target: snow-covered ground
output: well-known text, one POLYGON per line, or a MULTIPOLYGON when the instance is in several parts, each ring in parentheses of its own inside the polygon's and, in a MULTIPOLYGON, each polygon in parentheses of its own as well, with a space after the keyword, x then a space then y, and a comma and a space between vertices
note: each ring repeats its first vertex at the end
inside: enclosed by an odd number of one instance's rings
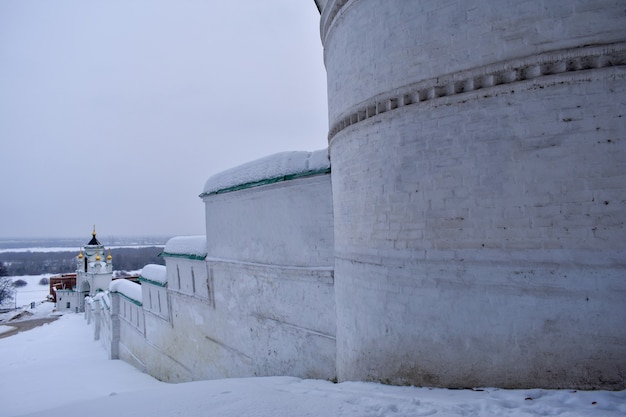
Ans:
MULTIPOLYGON (((30 305, 31 302, 39 302, 45 300, 49 292, 49 284, 40 285, 39 283, 42 278, 49 278, 49 277, 58 274, 45 274, 41 275, 17 276, 7 277, 14 281, 19 280, 26 281, 27 285, 15 288, 16 291, 14 295, 13 299, 4 301, 6 302, 0 304, 0 308, 12 308, 30 305)), ((0 321, 4 316, 0 314, 0 321)))
MULTIPOLYGON (((156 380, 119 360, 107 360, 105 351, 98 341, 93 341, 92 328, 86 325, 83 315, 70 313, 49 324, 0 339, 0 417, 29 415, 36 416, 92 417, 105 416, 183 416, 187 417, 204 416, 258 416, 285 417, 302 416, 317 417, 338 416, 355 417, 374 416, 383 417, 416 416, 532 416, 609 417, 626 415, 626 392, 554 390, 531 389, 527 390, 506 390, 491 388, 476 390, 454 390, 388 386, 371 383, 349 382, 337 384, 320 380, 306 380, 290 377, 252 378, 195 382, 180 384, 167 384, 156 380)), ((27 309, 34 318, 48 317, 55 314, 52 303, 38 303, 35 309, 27 309)))

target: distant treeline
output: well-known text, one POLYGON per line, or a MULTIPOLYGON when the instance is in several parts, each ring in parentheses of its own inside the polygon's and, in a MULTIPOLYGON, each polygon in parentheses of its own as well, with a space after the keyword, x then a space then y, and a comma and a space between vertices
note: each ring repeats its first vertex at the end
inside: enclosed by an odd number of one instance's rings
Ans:
MULTIPOLYGON (((0 260, 6 267, 9 276, 36 275, 48 273, 70 273, 76 270, 76 261, 77 253, 67 252, 5 252, 0 254, 0 260)), ((127 271, 138 270, 149 264, 159 264, 164 265, 164 258, 157 256, 163 251, 163 247, 143 247, 139 248, 121 248, 111 249, 113 269, 117 271, 127 271)), ((103 259, 107 256, 108 252, 103 255, 103 259)))

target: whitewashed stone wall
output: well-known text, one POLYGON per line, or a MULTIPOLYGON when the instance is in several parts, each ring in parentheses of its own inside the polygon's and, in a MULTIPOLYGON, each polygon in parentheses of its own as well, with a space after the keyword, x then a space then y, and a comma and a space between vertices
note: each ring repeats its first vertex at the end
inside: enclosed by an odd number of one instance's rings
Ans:
POLYGON ((73 290, 55 289, 57 301, 56 306, 57 311, 62 312, 71 312, 78 311, 79 303, 79 294, 73 290))
POLYGON ((183 295, 189 296, 197 299, 201 302, 208 302, 212 303, 213 291, 208 275, 206 263, 202 260, 186 259, 183 257, 176 258, 166 257, 167 273, 167 285, 170 292, 183 295))
MULTIPOLYGON (((120 293, 111 293, 112 309, 111 308, 112 319, 117 325, 116 331, 119 334, 117 347, 118 353, 118 358, 123 360, 133 365, 142 371, 146 372, 145 361, 143 357, 146 345, 144 319, 144 311, 140 302, 136 300, 132 300, 120 293)), ((112 344, 116 341, 112 339, 112 344)))
MULTIPOLYGON (((140 370, 149 374, 161 380, 169 382, 180 382, 192 380, 192 372, 176 360, 177 356, 188 354, 188 351, 172 349, 167 343, 162 343, 162 339, 170 341, 180 339, 184 339, 185 335, 176 333, 171 324, 169 316, 165 316, 152 308, 148 308, 140 301, 130 298, 121 292, 108 292, 90 299, 86 306, 85 313, 87 322, 94 327, 94 339, 100 340, 107 351, 109 359, 121 359, 131 364, 140 370)), ((142 296, 147 293, 160 293, 164 287, 153 282, 143 281, 142 286, 142 296)), ((163 303, 167 307, 167 297, 163 303)))
POLYGON ((112 315, 113 302, 110 294, 107 292, 105 293, 100 293, 93 298, 89 297, 86 298, 84 313, 87 324, 93 326, 94 334, 94 340, 99 340, 106 351, 109 359, 119 359, 119 321, 117 315, 112 315))
POLYGON ((334 245, 332 215, 332 197, 330 185, 330 175, 326 174, 275 183, 222 194, 210 195, 204 198, 206 209, 207 248, 210 257, 214 258, 272 265, 281 265, 311 267, 325 267, 332 266, 334 261, 333 249, 334 245))
POLYGON ((331 162, 335 220, 337 331, 337 372, 340 380, 366 380, 454 387, 458 386, 623 388, 626 369, 626 336, 622 329, 626 318, 626 243, 624 227, 626 220, 626 108, 624 7, 613 1, 542 2, 478 1, 462 5, 457 2, 394 0, 324 1, 321 24, 328 78, 331 162))
POLYGON ((101 334, 100 319, 93 319, 96 333, 114 354, 109 357, 122 359, 161 380, 171 382, 234 377, 290 375, 306 378, 334 379, 335 375, 335 308, 334 299, 332 214, 330 174, 302 178, 204 197, 207 207, 207 238, 210 257, 196 254, 172 253, 164 252, 166 263, 166 281, 160 282, 141 276, 141 300, 136 300, 121 292, 111 292, 111 310, 99 309, 94 315, 105 314, 113 329, 101 334), (245 250, 251 240, 255 242, 249 251, 245 250))
POLYGON ((143 308, 146 312, 157 316, 163 320, 169 321, 169 305, 166 285, 161 285, 144 280, 142 282, 142 296, 143 308))
MULTIPOLYGON (((190 342, 196 339, 193 334, 185 333, 191 330, 188 326, 175 326, 167 284, 144 279, 142 274, 141 285, 142 302, 140 307, 123 296, 112 294, 119 306, 119 327, 120 331, 119 344, 119 357, 158 379, 167 382, 183 382, 201 378, 194 377, 194 371, 185 364, 190 356, 202 354, 201 346, 193 346, 190 342), (133 307, 139 307, 136 311, 133 307)), ((198 259, 195 266, 201 269, 204 262, 198 259)), ((183 275, 183 285, 187 285, 186 281, 187 275, 183 275)), ((204 308, 200 304, 196 308, 204 308)))
POLYGON ((186 318, 181 322, 193 324, 195 316, 203 331, 204 343, 208 343, 212 353, 207 357, 217 358, 210 377, 282 375, 332 379, 335 375, 335 312, 333 282, 333 232, 330 175, 325 174, 204 197, 206 206, 208 279, 212 286, 213 308, 203 310, 204 316, 197 317, 198 310, 184 300, 172 296, 172 307, 186 318))

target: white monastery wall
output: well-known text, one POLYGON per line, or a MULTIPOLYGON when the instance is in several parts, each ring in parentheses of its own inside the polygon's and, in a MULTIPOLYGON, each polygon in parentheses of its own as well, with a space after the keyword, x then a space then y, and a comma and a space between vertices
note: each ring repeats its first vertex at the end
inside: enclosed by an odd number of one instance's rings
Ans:
POLYGON ((198 237, 172 239, 165 248, 166 267, 162 278, 158 273, 159 266, 146 266, 140 278, 141 288, 129 282, 112 283, 110 295, 113 305, 108 315, 114 329, 104 342, 119 353, 117 357, 162 380, 172 382, 233 377, 291 375, 307 378, 333 379, 335 375, 335 308, 334 304, 330 175, 324 174, 301 178, 204 197, 211 222, 206 226, 211 244, 199 249, 198 237), (259 253, 235 251, 236 242, 243 249, 251 239, 257 239, 257 249, 264 245, 265 263, 251 262, 259 253), (299 255, 298 265, 291 265, 293 246, 307 248, 307 252, 299 255), (223 237, 227 250, 221 250, 217 237, 223 237), (249 220, 254 218, 262 227, 254 226, 249 220), (242 222, 249 225, 249 229, 239 227, 242 222), (212 250, 207 257, 205 247, 212 250), (191 248, 191 253, 181 253, 191 248))
MULTIPOLYGON (((120 357, 140 369, 161 380, 168 382, 182 382, 199 379, 196 375, 200 372, 185 365, 189 356, 202 355, 202 346, 191 346, 191 341, 197 340, 193 333, 185 333, 196 331, 186 326, 175 326, 171 312, 170 294, 168 294, 167 282, 157 282, 144 278, 143 273, 140 279, 142 303, 141 311, 132 309, 132 303, 120 297, 120 357), (125 301, 128 309, 126 315, 123 309, 125 301), (136 312, 142 319, 137 318, 136 312)), ((195 267, 200 271, 205 263, 201 260, 191 261, 182 259, 185 268, 195 267)), ((183 273, 181 282, 185 288, 189 273, 183 273)), ((199 310, 205 307, 201 305, 195 305, 199 310)), ((175 271, 177 265, 181 271, 180 265, 173 264, 175 271)))
MULTIPOLYGON (((109 359, 118 359, 119 357, 118 343, 119 339, 119 332, 117 326, 114 325, 114 320, 111 314, 112 303, 111 298, 103 295, 97 300, 97 304, 91 306, 95 308, 94 315, 99 322, 94 323, 95 339, 100 339, 101 343, 106 349, 109 359)), ((115 318, 115 323, 119 322, 117 318, 115 318)))
POLYGON ((146 342, 145 335, 145 326, 144 311, 142 307, 136 300, 132 300, 120 293, 112 293, 113 314, 117 313, 116 318, 119 322, 119 332, 118 357, 123 360, 133 365, 142 371, 146 372, 145 359, 146 342))
POLYGON ((84 307, 85 318, 88 325, 92 325, 94 330, 94 340, 99 340, 106 351, 109 359, 118 359, 119 333, 119 321, 116 315, 112 314, 113 303, 110 293, 98 293, 94 298, 87 297, 84 307))
POLYGON ((56 307, 57 311, 62 312, 71 312, 76 311, 79 305, 78 301, 78 297, 75 291, 71 290, 55 289, 57 298, 56 307))
POLYGON ((169 292, 190 296, 202 300, 207 301, 212 297, 211 293, 210 283, 208 279, 207 266, 205 262, 196 260, 181 258, 173 258, 166 257, 167 273, 167 284, 169 292))
POLYGON ((333 246, 332 199, 330 184, 330 175, 318 175, 310 177, 287 181, 221 194, 210 195, 204 198, 206 209, 207 249, 210 257, 245 262, 250 262, 273 265, 284 265, 309 267, 330 266, 334 263, 333 246))
MULTIPOLYGON (((335 310, 333 288, 333 244, 332 199, 330 187, 330 175, 325 174, 279 182, 220 194, 205 196, 207 227, 207 264, 209 281, 212 287, 213 308, 205 312, 211 316, 201 318, 206 330, 205 338, 212 343, 212 357, 218 358, 222 365, 212 377, 230 377, 252 375, 293 375, 316 378, 335 378, 335 310)), ((197 314, 196 309, 172 296, 172 306, 188 317, 181 322, 193 323, 192 317, 197 314)))
MULTIPOLYGON (((331 317, 332 309, 332 278, 329 272, 322 278, 319 272, 268 269, 262 275, 259 267, 214 263, 211 269, 216 297, 214 301, 175 291, 169 292, 172 314, 170 323, 155 315, 146 313, 146 337, 150 346, 140 354, 148 372, 161 379, 173 382, 232 377, 279 375, 298 375, 303 377, 334 378, 334 335, 321 331, 335 331, 331 317), (309 316, 307 321, 294 316, 293 306, 307 307, 315 302, 313 314, 323 318, 319 324, 309 316), (316 291, 312 289, 314 285, 322 289, 316 291)), ((168 269, 181 259, 167 258, 168 269)))
POLYGON ((166 285, 157 285, 153 283, 142 281, 142 301, 144 310, 164 320, 169 321, 169 305, 166 285))
POLYGON ((624 8, 611 1, 542 2, 478 1, 460 8, 458 2, 422 1, 327 1, 322 12, 322 34, 328 78, 332 175, 335 229, 335 294, 337 306, 337 371, 339 380, 370 380, 432 386, 465 387, 469 386, 623 388, 626 365, 626 336, 621 323, 626 322, 626 242, 623 231, 626 220, 626 105, 624 8))

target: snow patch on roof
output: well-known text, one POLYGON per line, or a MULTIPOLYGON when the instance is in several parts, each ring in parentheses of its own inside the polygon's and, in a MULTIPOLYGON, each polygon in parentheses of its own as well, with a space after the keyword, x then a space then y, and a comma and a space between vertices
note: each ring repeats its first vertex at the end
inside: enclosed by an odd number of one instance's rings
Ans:
POLYGON ((190 255, 204 257, 207 255, 207 244, 205 235, 197 235, 193 236, 180 236, 172 238, 167 242, 164 250, 165 254, 176 255, 190 255))
POLYGON ((109 286, 110 292, 119 293, 124 295, 132 300, 136 301, 141 304, 142 302, 142 296, 141 285, 125 279, 118 279, 112 281, 109 286))
POLYGON ((142 270, 140 276, 148 280, 164 284, 167 282, 166 267, 162 265, 152 264, 147 264, 142 270))
POLYGON ((299 151, 282 152, 249 162, 239 166, 226 170, 214 175, 207 180, 205 184, 202 196, 246 184, 251 184, 293 175, 321 172, 330 169, 330 162, 328 156, 328 149, 324 149, 313 152, 299 151))

